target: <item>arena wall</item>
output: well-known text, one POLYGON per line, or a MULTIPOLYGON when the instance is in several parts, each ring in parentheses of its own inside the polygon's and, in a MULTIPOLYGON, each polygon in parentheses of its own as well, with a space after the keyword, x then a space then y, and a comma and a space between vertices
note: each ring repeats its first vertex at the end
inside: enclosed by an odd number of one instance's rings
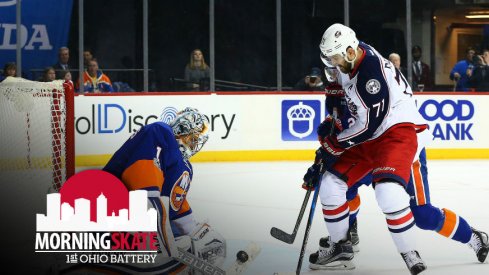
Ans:
MULTIPOLYGON (((188 106, 195 107, 208 116, 210 123, 210 139, 202 151, 191 159, 194 161, 232 161, 311 160, 318 145, 315 129, 325 116, 324 97, 323 93, 293 92, 271 93, 250 92, 234 93, 219 92, 214 93, 131 93, 75 96, 75 141, 76 166, 100 166, 105 164, 113 153, 133 133, 143 125, 161 119, 171 119, 178 110, 188 106)), ((435 138, 427 148, 428 159, 468 159, 489 158, 489 93, 448 93, 419 93, 414 95, 421 113, 428 121, 435 138)))

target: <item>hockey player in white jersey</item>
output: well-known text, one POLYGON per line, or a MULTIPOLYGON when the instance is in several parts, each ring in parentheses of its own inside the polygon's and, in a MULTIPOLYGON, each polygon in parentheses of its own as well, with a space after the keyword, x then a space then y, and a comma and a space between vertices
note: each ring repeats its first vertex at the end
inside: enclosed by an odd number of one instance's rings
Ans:
POLYGON ((319 248, 318 252, 310 255, 310 267, 314 269, 331 269, 343 261, 350 261, 354 255, 348 232, 349 224, 349 209, 345 194, 349 188, 368 173, 372 174, 376 198, 379 206, 386 216, 387 225, 398 251, 402 256, 412 274, 418 274, 427 268, 415 248, 415 238, 413 230, 414 220, 409 205, 409 195, 404 191, 410 176, 411 165, 420 151, 431 138, 431 134, 427 130, 427 124, 417 111, 410 86, 395 67, 372 47, 358 40, 353 30, 341 24, 334 24, 325 31, 320 44, 321 58, 328 67, 335 67, 339 70, 338 81, 345 91, 348 109, 356 121, 354 125, 338 134, 330 135, 320 141, 325 154, 339 157, 337 162, 326 170, 321 180, 320 196, 327 228, 331 237, 327 245, 319 248))

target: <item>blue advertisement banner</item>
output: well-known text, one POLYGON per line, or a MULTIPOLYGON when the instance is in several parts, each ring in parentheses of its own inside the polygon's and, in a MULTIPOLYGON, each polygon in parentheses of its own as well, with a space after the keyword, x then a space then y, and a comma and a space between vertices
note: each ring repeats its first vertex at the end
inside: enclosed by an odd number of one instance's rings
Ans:
MULTIPOLYGON (((22 67, 23 77, 32 78, 31 69, 42 69, 48 66, 54 65, 57 61, 57 52, 60 47, 67 46, 71 15, 74 0, 22 0, 21 5, 22 10, 21 15, 21 25, 22 67)), ((16 45, 17 41, 16 28, 16 0, 0 0, 0 68, 3 69, 4 64, 8 62, 16 62, 16 45)))
POLYGON ((282 128, 281 132, 283 141, 312 141, 317 140, 317 136, 316 129, 322 121, 321 108, 322 104, 320 100, 283 100, 281 109, 282 115, 282 128))

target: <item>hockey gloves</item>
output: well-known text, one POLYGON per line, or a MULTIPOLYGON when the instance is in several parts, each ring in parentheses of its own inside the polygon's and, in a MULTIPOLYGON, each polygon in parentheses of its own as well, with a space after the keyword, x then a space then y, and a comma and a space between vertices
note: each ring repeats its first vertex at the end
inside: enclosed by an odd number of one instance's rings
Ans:
POLYGON ((328 136, 321 140, 320 141, 321 145, 324 150, 324 152, 333 157, 339 157, 345 150, 338 141, 336 135, 331 135, 333 136, 328 136))
POLYGON ((342 87, 342 86, 335 82, 331 82, 327 87, 326 85, 325 92, 326 96, 337 97, 344 97, 345 93, 342 87))
POLYGON ((306 190, 314 190, 317 185, 319 184, 320 180, 321 171, 322 164, 320 163, 316 163, 311 166, 308 169, 306 173, 303 178, 303 183, 302 188, 306 190))
POLYGON ((321 162, 322 164, 323 162, 324 168, 322 169, 326 170, 326 168, 332 167, 335 163, 337 161, 337 157, 329 153, 321 146, 316 151, 316 159, 315 163, 321 162))
POLYGON ((226 254, 226 241, 222 235, 211 227, 206 223, 198 223, 194 231, 190 234, 192 245, 193 253, 199 258, 211 264, 221 267, 224 262, 226 254))
POLYGON ((326 109, 329 114, 333 114, 333 109, 335 108, 337 109, 340 116, 342 115, 344 110, 346 107, 345 93, 343 89, 339 84, 335 83, 331 83, 325 88, 326 102, 326 109))
POLYGON ((334 129, 333 134, 336 135, 340 133, 343 129, 342 123, 340 119, 335 119, 330 115, 328 115, 322 123, 318 126, 317 130, 318 138, 320 142, 326 137, 331 134, 332 129, 334 126, 334 129))
POLYGON ((320 183, 322 172, 323 174, 327 167, 330 167, 336 162, 337 158, 329 154, 320 146, 315 153, 315 160, 313 165, 309 167, 306 173, 303 178, 304 184, 303 182, 302 188, 308 190, 310 189, 312 190, 320 183))
POLYGON ((317 129, 318 139, 322 147, 326 153, 334 157, 337 157, 343 153, 345 149, 340 145, 337 139, 337 135, 343 130, 342 124, 340 119, 334 119, 332 116, 328 115, 324 121, 319 125, 317 129))

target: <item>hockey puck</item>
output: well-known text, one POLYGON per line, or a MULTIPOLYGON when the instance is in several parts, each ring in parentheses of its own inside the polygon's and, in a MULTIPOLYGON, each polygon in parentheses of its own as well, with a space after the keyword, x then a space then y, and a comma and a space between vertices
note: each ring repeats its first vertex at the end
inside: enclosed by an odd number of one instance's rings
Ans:
POLYGON ((247 253, 248 252, 246 252, 242 250, 238 252, 236 256, 238 261, 242 262, 243 263, 247 261, 248 261, 249 257, 247 253))

